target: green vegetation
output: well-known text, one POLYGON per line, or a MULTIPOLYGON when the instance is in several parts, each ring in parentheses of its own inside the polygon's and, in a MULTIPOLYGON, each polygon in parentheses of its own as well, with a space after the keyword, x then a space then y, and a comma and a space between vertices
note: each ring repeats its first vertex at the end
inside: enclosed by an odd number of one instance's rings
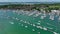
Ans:
POLYGON ((19 4, 12 4, 8 5, 2 5, 1 4, 0 9, 2 8, 3 9, 20 9, 31 10, 35 9, 36 10, 40 11, 41 9, 46 10, 46 12, 50 11, 51 13, 51 10, 60 10, 60 4, 35 4, 31 5, 19 4))

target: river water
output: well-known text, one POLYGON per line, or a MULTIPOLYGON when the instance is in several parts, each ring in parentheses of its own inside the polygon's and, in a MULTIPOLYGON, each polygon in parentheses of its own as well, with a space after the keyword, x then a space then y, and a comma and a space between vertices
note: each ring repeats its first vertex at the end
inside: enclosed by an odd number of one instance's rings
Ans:
POLYGON ((0 10, 0 34, 60 34, 60 15, 59 12, 56 12, 55 10, 53 12, 50 13, 46 13, 46 12, 40 12, 36 10, 35 11, 23 11, 23 10, 0 10), (54 12, 55 11, 55 12, 54 12))

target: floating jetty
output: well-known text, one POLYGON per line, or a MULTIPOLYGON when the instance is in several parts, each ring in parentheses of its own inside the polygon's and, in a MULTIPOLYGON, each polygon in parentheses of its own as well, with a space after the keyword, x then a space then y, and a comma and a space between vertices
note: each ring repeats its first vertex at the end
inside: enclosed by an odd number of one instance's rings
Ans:
POLYGON ((10 4, 8 5, 0 5, 0 34, 49 34, 47 33, 52 34, 60 34, 60 5, 58 4, 10 4))
POLYGON ((0 9, 0 34, 49 34, 47 33, 52 34, 60 34, 60 10, 51 10, 51 12, 47 13, 44 11, 43 12, 41 11, 33 10, 35 11, 31 11, 17 10, 9 10, 11 9, 8 10, 0 9))

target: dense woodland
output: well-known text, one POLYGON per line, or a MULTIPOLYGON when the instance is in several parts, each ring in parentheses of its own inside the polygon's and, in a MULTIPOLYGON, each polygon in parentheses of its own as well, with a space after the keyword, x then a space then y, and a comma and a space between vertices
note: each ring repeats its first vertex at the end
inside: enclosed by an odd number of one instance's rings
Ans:
POLYGON ((8 5, 0 5, 0 9, 17 9, 22 10, 20 9, 27 10, 35 10, 33 9, 40 11, 41 9, 46 10, 47 13, 49 9, 49 11, 54 10, 60 10, 60 4, 32 4, 34 5, 28 4, 10 4, 8 5))

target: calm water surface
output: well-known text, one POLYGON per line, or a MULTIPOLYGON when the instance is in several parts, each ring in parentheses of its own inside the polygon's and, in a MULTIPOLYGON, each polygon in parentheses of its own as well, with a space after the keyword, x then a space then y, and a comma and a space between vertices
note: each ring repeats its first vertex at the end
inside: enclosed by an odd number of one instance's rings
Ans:
POLYGON ((56 33, 60 34, 60 18, 59 20, 60 16, 59 15, 51 13, 47 13, 35 11, 32 11, 28 12, 30 11, 17 10, 0 10, 0 34, 49 34, 47 33, 52 34, 56 33))

